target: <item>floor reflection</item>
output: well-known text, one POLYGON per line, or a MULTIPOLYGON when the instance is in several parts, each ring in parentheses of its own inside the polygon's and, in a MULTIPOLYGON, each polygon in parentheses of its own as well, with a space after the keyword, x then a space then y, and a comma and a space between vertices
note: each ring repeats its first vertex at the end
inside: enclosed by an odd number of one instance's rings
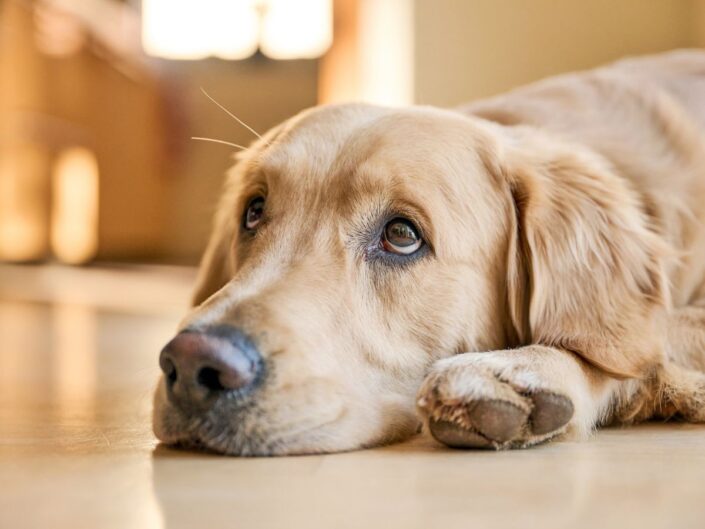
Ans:
POLYGON ((0 343, 0 403, 4 412, 11 414, 23 412, 22 407, 31 406, 36 399, 36 389, 51 390, 52 384, 51 376, 53 359, 50 351, 51 341, 51 334, 48 330, 51 324, 51 313, 48 307, 29 303, 15 303, 5 302, 0 304, 0 335, 3 339, 0 343))
POLYGON ((163 520, 152 491, 150 452, 155 443, 150 427, 151 391, 158 374, 157 357, 161 346, 173 332, 177 318, 105 310, 86 304, 57 303, 51 304, 0 300, 0 473, 0 527, 85 527, 150 529, 163 527, 163 520))
POLYGON ((60 418, 70 418, 79 417, 89 422, 95 416, 97 381, 97 370, 96 365, 98 324, 96 311, 92 308, 84 305, 75 305, 59 304, 52 307, 52 356, 56 366, 54 370, 55 382, 54 388, 57 410, 60 418))
POLYGON ((649 424, 630 429, 604 431, 591 441, 550 445, 539 448, 499 453, 482 451, 444 450, 421 436, 401 445, 336 455, 271 458, 232 458, 175 450, 160 446, 153 453, 153 488, 167 529, 178 529, 206 525, 211 528, 248 527, 353 527, 410 529, 484 527, 562 528, 627 527, 651 528, 678 527, 699 527, 705 513, 705 489, 701 480, 705 462, 701 456, 703 429, 687 425, 649 424), (670 455, 668 438, 680 448, 670 455), (674 523, 675 515, 684 524, 674 523))

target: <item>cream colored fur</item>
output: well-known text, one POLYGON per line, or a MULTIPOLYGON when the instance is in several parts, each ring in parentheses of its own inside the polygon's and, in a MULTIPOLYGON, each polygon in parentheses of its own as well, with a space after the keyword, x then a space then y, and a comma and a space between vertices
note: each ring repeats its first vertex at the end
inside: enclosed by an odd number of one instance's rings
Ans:
POLYGON ((226 323, 241 328, 253 338, 264 356, 269 374, 250 409, 235 421, 215 416, 185 418, 167 402, 161 382, 155 397, 155 433, 165 443, 191 439, 218 451, 243 455, 324 452, 359 448, 406 438, 418 429, 417 408, 423 421, 444 421, 496 448, 531 445, 562 435, 584 437, 601 424, 676 417, 701 423, 705 416, 705 51, 683 51, 617 63, 597 70, 558 77, 453 111, 419 107, 398 110, 364 105, 329 106, 306 111, 271 131, 242 155, 230 173, 200 273, 192 310, 181 326, 226 323), (430 252, 406 266, 392 266, 364 258, 365 237, 387 215, 406 215, 422 229, 430 252), (481 402, 497 403, 520 418, 512 439, 496 440, 486 435, 472 411, 481 402), (572 404, 570 421, 538 436, 533 431, 540 392, 572 404), (265 222, 251 241, 240 234, 240 219, 249 197, 266 195, 265 222))

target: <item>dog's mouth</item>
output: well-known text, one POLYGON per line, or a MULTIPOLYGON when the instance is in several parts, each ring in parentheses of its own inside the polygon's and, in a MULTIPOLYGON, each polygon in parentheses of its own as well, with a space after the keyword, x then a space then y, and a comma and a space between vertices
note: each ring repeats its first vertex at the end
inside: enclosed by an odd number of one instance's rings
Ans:
POLYGON ((249 440, 245 443, 237 444, 230 442, 223 443, 212 439, 207 439, 191 436, 170 444, 173 448, 186 451, 217 455, 244 457, 261 457, 306 455, 331 452, 333 450, 315 449, 315 437, 306 439, 306 444, 302 443, 302 439, 298 438, 276 442, 253 442, 249 440))
POLYGON ((183 437, 179 437, 176 441, 164 443, 171 447, 180 450, 191 452, 197 452, 206 454, 232 456, 247 457, 269 456, 278 455, 282 451, 267 443, 254 443, 250 441, 236 445, 231 439, 235 436, 229 435, 227 440, 220 439, 216 437, 201 436, 200 434, 191 433, 183 437))
POLYGON ((298 455, 349 450, 348 443, 338 437, 338 423, 344 422, 347 411, 341 400, 329 395, 326 406, 307 406, 310 402, 296 402, 296 397, 278 391, 278 405, 263 399, 254 400, 245 406, 228 406, 228 402, 219 402, 217 406, 207 411, 198 413, 187 413, 172 405, 165 397, 165 391, 159 388, 155 397, 154 430, 156 437, 163 443, 178 449, 244 457, 261 456, 298 455), (316 410, 315 416, 311 415, 311 410, 316 410))
POLYGON ((278 435, 264 435, 260 433, 248 436, 236 431, 215 427, 202 420, 200 427, 188 432, 162 439, 164 443, 178 450, 191 451, 212 454, 246 457, 296 455, 302 455, 349 450, 349 448, 342 448, 338 450, 332 450, 328 447, 323 448, 322 443, 326 437, 325 428, 335 421, 321 424, 307 428, 303 431, 295 431, 278 435))

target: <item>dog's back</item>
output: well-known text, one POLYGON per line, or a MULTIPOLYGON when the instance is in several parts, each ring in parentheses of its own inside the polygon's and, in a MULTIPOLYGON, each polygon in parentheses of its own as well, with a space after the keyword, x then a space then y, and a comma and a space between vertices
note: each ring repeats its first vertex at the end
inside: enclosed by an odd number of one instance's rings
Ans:
POLYGON ((579 144, 590 147, 607 158, 628 177, 633 172, 635 179, 653 172, 653 156, 646 156, 648 170, 634 170, 635 161, 645 158, 645 152, 691 157, 693 149, 701 148, 705 138, 705 51, 688 50, 667 53, 643 58, 627 59, 598 69, 564 75, 547 79, 492 98, 475 102, 460 108, 464 112, 506 125, 526 125, 533 126, 579 144))

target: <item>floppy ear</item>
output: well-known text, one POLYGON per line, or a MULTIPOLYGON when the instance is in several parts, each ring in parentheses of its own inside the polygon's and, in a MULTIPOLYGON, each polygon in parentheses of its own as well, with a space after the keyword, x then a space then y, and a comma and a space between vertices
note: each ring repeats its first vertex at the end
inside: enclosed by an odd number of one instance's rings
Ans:
POLYGON ((234 221, 228 213, 223 200, 216 214, 214 225, 208 244, 200 263, 195 287, 192 299, 192 306, 198 306, 216 292, 226 285, 232 277, 233 263, 233 251, 234 221))
POLYGON ((238 187, 244 170, 239 163, 233 167, 228 173, 221 197, 215 215, 211 235, 205 251, 200 263, 196 284, 192 298, 192 306, 198 306, 230 281, 234 274, 234 246, 237 229, 237 221, 235 213, 235 205, 238 187))
POLYGON ((238 230, 238 223, 234 211, 239 188, 251 162, 263 148, 270 146, 282 132, 288 122, 285 122, 271 129, 257 140, 253 142, 250 148, 240 151, 234 155, 235 165, 228 171, 222 195, 219 201, 214 221, 212 233, 200 264, 194 292, 192 299, 192 306, 198 306, 228 283, 233 277, 235 270, 235 240, 238 230))
POLYGON ((510 238, 508 272, 509 308, 516 333, 522 343, 539 343, 569 350, 616 377, 640 377, 661 362, 663 354, 662 334, 659 329, 661 314, 667 301, 665 277, 662 262, 668 250, 665 244, 649 227, 637 194, 602 159, 588 153, 577 154, 571 147, 556 147, 552 142, 531 139, 532 144, 514 148, 500 164, 514 210, 513 232, 510 238))

